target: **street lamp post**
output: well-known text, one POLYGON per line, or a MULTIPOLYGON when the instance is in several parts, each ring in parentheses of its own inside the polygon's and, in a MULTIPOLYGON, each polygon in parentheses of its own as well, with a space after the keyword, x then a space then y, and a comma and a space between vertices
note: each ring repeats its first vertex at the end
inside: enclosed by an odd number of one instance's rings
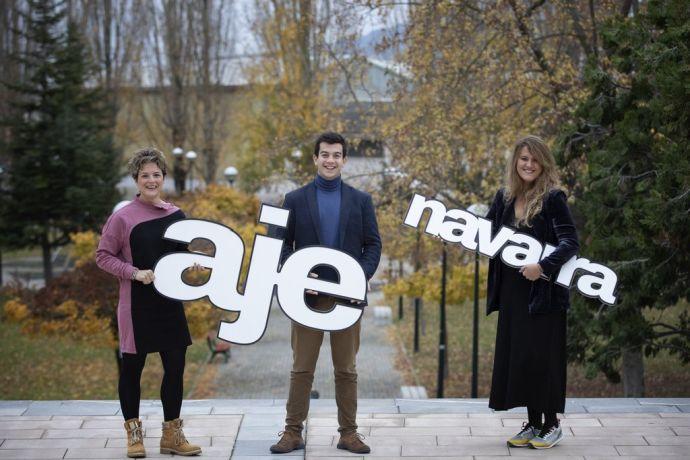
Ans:
POLYGON ((196 160, 197 156, 196 152, 192 150, 190 150, 185 154, 185 158, 188 160, 189 164, 189 179, 190 185, 189 187, 190 191, 194 191, 194 161, 196 160))
POLYGON ((233 166, 228 166, 224 171, 224 176, 227 181, 231 187, 233 186, 238 174, 238 169, 233 166))
MULTIPOLYGON (((475 251, 475 256, 474 297, 473 324, 472 359, 471 398, 478 398, 478 328, 479 306, 479 252, 475 251)), ((468 211, 480 217, 485 217, 489 209, 485 204, 472 204, 468 209, 468 211)))
POLYGON ((179 195, 184 191, 185 187, 185 173, 183 165, 183 149, 180 147, 175 147, 172 151, 173 156, 174 160, 173 167, 173 178, 175 191, 179 195))
POLYGON ((446 371, 447 342, 446 333, 446 288, 447 266, 447 255, 446 244, 444 241, 442 251, 442 269, 441 290, 440 313, 439 349, 438 360, 437 391, 437 398, 444 398, 444 382, 446 371))

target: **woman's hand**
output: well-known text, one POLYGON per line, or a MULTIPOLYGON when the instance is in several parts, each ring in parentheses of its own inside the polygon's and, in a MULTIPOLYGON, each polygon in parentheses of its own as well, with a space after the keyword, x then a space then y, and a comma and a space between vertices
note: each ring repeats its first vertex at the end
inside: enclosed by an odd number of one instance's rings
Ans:
POLYGON ((540 278, 540 277, 543 272, 541 266, 537 263, 533 264, 528 264, 520 268, 519 271, 525 278, 531 281, 535 281, 540 278))
POLYGON ((135 280, 141 282, 146 285, 147 285, 153 282, 155 278, 154 274, 152 270, 138 270, 135 276, 135 280))

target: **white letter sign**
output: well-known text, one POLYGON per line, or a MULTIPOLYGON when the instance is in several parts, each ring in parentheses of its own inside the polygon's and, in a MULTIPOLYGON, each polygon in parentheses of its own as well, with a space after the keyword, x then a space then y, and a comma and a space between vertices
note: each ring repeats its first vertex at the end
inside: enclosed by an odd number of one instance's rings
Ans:
MULTIPOLYGON (((188 244, 196 239, 206 239, 215 245, 215 254, 211 256, 197 253, 179 252, 168 254, 159 259, 154 268, 154 286, 163 296, 184 301, 198 300, 206 296, 215 307, 239 313, 237 320, 231 323, 222 320, 217 337, 236 344, 252 344, 263 336, 267 325, 272 297, 276 286, 278 302, 286 315, 299 324, 324 331, 335 331, 348 328, 360 318, 363 310, 351 306, 349 300, 363 301, 366 293, 366 278, 358 261, 344 252, 326 247, 312 247, 300 249, 288 257, 280 269, 279 265, 283 240, 262 235, 255 236, 244 293, 240 295, 238 287, 245 247, 240 236, 231 229, 221 224, 197 219, 186 219, 171 224, 166 230, 164 238, 188 244), (318 312, 309 308, 304 301, 305 290, 312 290, 344 299, 328 312, 318 312), (182 273, 196 263, 212 270, 208 281, 201 285, 195 286, 184 283, 182 273), (338 272, 339 282, 332 282, 311 278, 307 275, 317 265, 329 265, 338 272)), ((289 210, 262 204, 259 222, 283 227, 287 225, 289 210)))
MULTIPOLYGON (((424 233, 442 238, 446 242, 459 244, 468 250, 475 251, 492 258, 499 254, 504 263, 517 268, 529 264, 536 263, 545 258, 555 250, 554 246, 542 243, 533 237, 503 226, 492 236, 492 222, 464 210, 454 209, 449 210, 439 201, 415 194, 411 201, 403 224, 418 229, 425 209, 431 212, 424 233)), ((568 288, 572 285, 578 271, 586 272, 577 280, 576 287, 584 296, 597 298, 606 304, 614 305, 616 301, 615 289, 617 284, 617 275, 609 268, 574 255, 570 260, 566 262, 555 276, 555 283, 568 288)))

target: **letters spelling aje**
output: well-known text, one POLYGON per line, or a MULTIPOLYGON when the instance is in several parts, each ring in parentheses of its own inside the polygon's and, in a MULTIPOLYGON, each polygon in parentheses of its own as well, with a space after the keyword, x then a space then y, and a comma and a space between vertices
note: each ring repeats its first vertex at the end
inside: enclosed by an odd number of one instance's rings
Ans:
MULTIPOLYGON (((481 254, 493 258, 500 252, 500 256, 504 263, 517 268, 528 264, 537 263, 548 256, 556 249, 553 245, 545 244, 530 236, 516 231, 503 225, 492 239, 492 222, 462 209, 448 209, 442 202, 415 194, 411 201, 403 224, 414 228, 418 228, 425 210, 430 210, 430 215, 424 233, 442 238, 445 242, 458 244, 471 251, 477 251, 481 254)), ((575 256, 563 265, 557 275, 554 282, 569 289, 577 274, 582 273, 577 280, 576 287, 583 295, 597 299, 606 304, 613 305, 616 301, 617 276, 614 271, 603 265, 575 256)))
MULTIPOLYGON (((164 232, 164 238, 185 243, 201 238, 212 242, 215 247, 214 256, 185 252, 168 254, 159 259, 154 268, 155 277, 154 286, 162 295, 182 301, 196 300, 207 297, 214 306, 229 311, 240 312, 235 322, 220 321, 218 338, 237 344, 250 344, 259 340, 265 332, 275 287, 279 305, 288 317, 304 326, 325 331, 335 331, 349 328, 363 315, 361 309, 337 303, 331 311, 317 313, 305 304, 305 290, 312 290, 344 299, 363 301, 366 293, 366 278, 358 261, 344 252, 335 249, 318 246, 303 248, 294 252, 279 266, 283 240, 262 235, 255 235, 244 291, 241 295, 238 288, 245 248, 241 237, 229 227, 205 220, 187 219, 172 223, 164 232), (182 280, 183 272, 196 263, 212 270, 208 281, 201 285, 189 285, 182 280), (338 272, 339 282, 332 282, 309 277, 309 273, 318 265, 328 265, 338 272)), ((286 227, 289 215, 289 210, 263 204, 258 219, 260 223, 286 227)))

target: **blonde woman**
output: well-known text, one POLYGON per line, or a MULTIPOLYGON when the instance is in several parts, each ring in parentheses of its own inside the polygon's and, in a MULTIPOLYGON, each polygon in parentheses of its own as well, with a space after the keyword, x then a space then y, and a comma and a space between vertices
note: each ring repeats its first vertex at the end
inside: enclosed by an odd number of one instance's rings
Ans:
POLYGON ((517 142, 507 167, 505 187, 497 192, 487 217, 492 221, 492 233, 496 233, 502 226, 507 226, 557 247, 554 252, 538 263, 529 264, 518 269, 505 264, 498 257, 490 261, 488 279, 487 314, 499 311, 491 392, 489 406, 495 410, 506 410, 516 407, 527 407, 528 418, 519 433, 507 441, 509 447, 550 448, 557 444, 563 436, 556 413, 564 413, 566 380, 566 312, 569 306, 569 290, 554 283, 555 276, 562 265, 576 253, 579 246, 575 226, 566 202, 565 193, 558 188, 559 180, 554 157, 542 139, 535 136, 526 136, 517 142))

